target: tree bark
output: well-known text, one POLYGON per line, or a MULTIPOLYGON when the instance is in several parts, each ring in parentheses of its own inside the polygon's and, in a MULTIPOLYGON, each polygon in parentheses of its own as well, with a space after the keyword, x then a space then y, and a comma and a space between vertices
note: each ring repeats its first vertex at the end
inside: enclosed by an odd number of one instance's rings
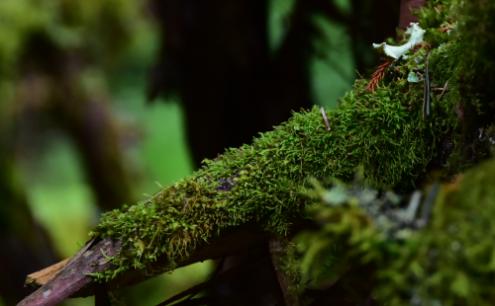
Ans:
POLYGON ((400 28, 405 29, 408 27, 411 22, 416 22, 417 20, 415 13, 418 9, 425 5, 425 4, 427 0, 401 0, 400 10, 399 25, 400 28))

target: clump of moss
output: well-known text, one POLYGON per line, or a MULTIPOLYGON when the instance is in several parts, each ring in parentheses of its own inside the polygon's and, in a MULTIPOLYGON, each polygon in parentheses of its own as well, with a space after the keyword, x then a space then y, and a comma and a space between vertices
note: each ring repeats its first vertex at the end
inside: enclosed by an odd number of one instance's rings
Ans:
POLYGON ((433 72, 433 78, 439 88, 446 85, 449 89, 446 98, 457 101, 455 108, 462 126, 461 131, 462 135, 457 140, 458 149, 448 161, 453 173, 463 169, 458 167, 460 163, 465 168, 474 164, 487 153, 477 147, 480 128, 485 128, 493 123, 493 113, 495 106, 495 95, 494 82, 495 60, 492 55, 495 45, 495 24, 494 20, 495 10, 494 2, 486 1, 435 0, 437 1, 428 1, 428 7, 420 12, 420 22, 429 26, 426 37, 437 44, 436 50, 439 54, 431 59, 439 69, 433 72), (448 83, 443 84, 436 80, 442 80, 448 83))
POLYGON ((292 259, 290 268, 293 274, 299 275, 299 291, 303 305, 324 305, 328 304, 349 305, 359 305, 368 300, 372 289, 377 280, 374 270, 375 265, 383 261, 385 244, 394 244, 397 240, 388 238, 387 231, 379 226, 380 220, 374 220, 365 207, 384 206, 390 202, 387 194, 380 195, 377 191, 369 188, 364 188, 358 184, 350 185, 335 181, 333 186, 328 190, 319 186, 309 192, 310 197, 314 202, 306 207, 306 216, 314 222, 315 227, 303 231, 297 234, 292 241, 295 246, 287 255, 292 259))
MULTIPOLYGON (((319 188, 311 193, 314 204, 307 206, 306 214, 318 226, 310 230, 301 231, 293 240, 295 246, 290 253, 292 274, 299 274, 300 291, 306 305, 320 305, 324 302, 346 300, 358 305, 370 300, 379 305, 492 305, 495 297, 492 286, 495 275, 495 247, 492 242, 495 231, 492 220, 495 213, 495 191, 492 187, 495 180, 495 158, 470 170, 453 182, 442 185, 435 198, 430 220, 426 225, 418 226, 422 214, 404 223, 409 209, 407 196, 397 203, 392 196, 356 184, 348 185, 338 183, 328 190, 319 188), (370 209, 380 209, 382 214, 374 214, 370 209)), ((429 205, 425 199, 422 209, 429 205)))
POLYGON ((491 160, 465 174, 458 183, 444 186, 435 204, 431 224, 425 229, 413 235, 405 242, 394 247, 387 261, 381 263, 379 273, 379 285, 376 290, 377 296, 391 305, 415 304, 420 305, 434 305, 440 303, 444 305, 492 305, 495 297, 492 286, 495 275, 495 249, 492 238, 495 234, 492 218, 495 214, 495 192, 492 187, 495 179, 495 161, 491 160))
MULTIPOLYGON (((352 90, 343 97, 338 108, 328 112, 330 132, 326 128, 318 108, 293 114, 292 119, 255 139, 252 144, 229 150, 214 160, 206 161, 201 169, 175 185, 165 188, 150 199, 139 204, 105 214, 92 236, 111 237, 123 241, 123 252, 114 259, 115 267, 103 274, 107 280, 129 269, 147 270, 153 262, 164 256, 169 264, 163 269, 171 269, 200 246, 221 234, 243 224, 257 224, 260 228, 278 235, 286 235, 295 221, 300 220, 304 208, 310 201, 301 191, 308 183, 308 178, 324 179, 334 177, 347 181, 353 178, 357 168, 362 168, 365 184, 378 189, 398 188, 409 191, 432 165, 444 165, 452 152, 461 151, 466 140, 463 133, 472 133, 462 126, 463 117, 456 110, 465 99, 460 86, 464 79, 459 71, 459 35, 428 28, 434 39, 406 58, 394 63, 381 85, 373 92, 367 91, 367 80, 357 80, 352 90), (423 83, 411 83, 406 80, 411 70, 425 73, 426 65, 431 73, 433 86, 440 86, 448 82, 448 90, 431 92, 431 116, 425 116, 423 112, 425 96, 423 83)), ((453 8, 446 12, 442 10, 440 16, 448 16, 453 8)), ((430 7, 430 18, 436 9, 430 7)), ((455 167, 460 168, 464 163, 458 163, 455 167)), ((437 1, 444 4, 450 1, 437 1)))

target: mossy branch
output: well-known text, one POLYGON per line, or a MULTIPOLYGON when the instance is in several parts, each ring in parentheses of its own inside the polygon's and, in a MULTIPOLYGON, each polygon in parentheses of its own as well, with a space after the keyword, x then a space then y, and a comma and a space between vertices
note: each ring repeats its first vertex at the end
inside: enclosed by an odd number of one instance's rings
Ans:
MULTIPOLYGON (((433 168, 440 169, 443 176, 459 171, 486 155, 488 151, 473 135, 491 122, 487 112, 492 110, 493 82, 480 82, 478 73, 489 71, 493 77, 493 60, 482 53, 493 46, 495 29, 490 18, 494 16, 495 5, 483 5, 484 1, 462 2, 464 1, 434 1, 422 12, 420 22, 426 29, 426 43, 410 53, 408 58, 394 62, 388 69, 385 77, 372 93, 367 90, 368 80, 357 80, 352 91, 343 97, 338 108, 326 112, 330 129, 328 129, 318 108, 297 113, 288 121, 255 139, 252 144, 229 150, 214 160, 207 160, 201 169, 189 177, 163 190, 144 202, 105 214, 92 234, 95 239, 107 239, 121 243, 122 250, 115 254, 109 267, 98 274, 97 280, 111 283, 130 273, 138 272, 150 276, 190 262, 194 255, 237 230, 247 226, 275 236, 288 236, 305 217, 304 208, 312 201, 304 192, 312 178, 323 180, 332 177, 350 181, 358 171, 364 175, 364 184, 379 189, 413 190, 417 181, 423 180, 433 168), (479 14, 472 14, 487 23, 483 27, 476 25, 470 14, 455 22, 453 16, 466 9, 471 13, 478 8, 479 14), (431 115, 423 117, 425 85, 431 85, 431 115), (426 66, 429 70, 430 79, 417 83, 408 81, 409 73, 424 76, 426 66), (471 36, 472 27, 485 32, 484 41, 471 36), (434 89, 448 83, 448 88, 440 92, 434 89), (478 54, 471 50, 482 50, 478 54)), ((226 248, 224 254, 232 250, 226 248)))

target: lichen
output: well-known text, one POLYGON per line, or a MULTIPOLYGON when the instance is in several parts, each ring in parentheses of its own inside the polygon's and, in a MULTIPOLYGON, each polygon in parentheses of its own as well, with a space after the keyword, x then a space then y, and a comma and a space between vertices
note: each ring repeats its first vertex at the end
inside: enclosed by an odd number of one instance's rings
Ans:
POLYGON ((394 46, 390 45, 385 42, 379 43, 373 43, 373 48, 382 50, 386 55, 395 59, 396 60, 402 57, 407 57, 406 53, 412 49, 419 44, 423 42, 423 36, 425 32, 417 23, 413 23, 406 29, 405 33, 409 35, 408 41, 402 45, 398 46, 394 46))
POLYGON ((318 108, 297 113, 287 122, 275 127, 273 131, 261 134, 251 144, 227 151, 215 159, 206 161, 200 170, 172 186, 165 188, 146 201, 104 215, 92 235, 120 239, 123 243, 123 252, 114 259, 114 268, 102 274, 106 281, 129 269, 138 269, 152 274, 150 266, 160 258, 166 257, 168 263, 163 269, 172 269, 196 249, 233 228, 245 224, 254 224, 276 235, 285 235, 291 231, 291 225, 303 215, 304 208, 312 201, 301 191, 309 186, 310 177, 322 180, 333 177, 346 181, 351 180, 359 167, 364 175, 364 184, 377 189, 411 190, 433 168, 449 169, 443 173, 453 173, 478 159, 478 153, 469 152, 470 159, 461 159, 467 155, 464 149, 477 127, 465 123, 465 109, 476 105, 476 111, 472 112, 471 121, 482 116, 488 107, 464 91, 465 84, 476 80, 476 71, 465 72, 470 62, 479 64, 476 54, 465 54, 459 47, 460 43, 474 47, 485 42, 469 38, 463 22, 453 25, 450 16, 458 11, 463 2, 447 1, 435 1, 423 12, 426 28, 425 43, 406 59, 399 60, 390 67, 384 80, 373 92, 366 90, 368 80, 357 80, 352 90, 342 98, 338 107, 327 112, 331 129, 328 131, 318 108), (431 91, 431 114, 427 117, 423 112, 425 100, 424 83, 408 83, 407 78, 411 70, 424 74, 427 66, 432 77, 430 86, 434 89, 448 84, 448 89, 431 91), (448 23, 453 31, 444 31, 442 19, 448 23), (463 63, 460 54, 466 55, 468 62, 463 63))

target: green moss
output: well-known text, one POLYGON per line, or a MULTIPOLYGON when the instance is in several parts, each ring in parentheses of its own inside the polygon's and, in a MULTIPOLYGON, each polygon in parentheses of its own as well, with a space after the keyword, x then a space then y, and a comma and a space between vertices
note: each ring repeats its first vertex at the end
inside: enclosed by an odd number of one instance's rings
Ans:
POLYGON ((441 305, 492 305, 495 297, 492 286, 495 276, 495 249, 493 242, 495 231, 492 220, 495 213, 495 191, 492 187, 495 182, 495 161, 491 160, 468 172, 462 179, 459 187, 455 184, 445 186, 435 204, 431 224, 425 229, 412 236, 407 242, 394 248, 387 262, 383 262, 379 273, 380 283, 377 289, 377 296, 391 305, 404 305, 414 300, 421 305, 436 305, 441 301, 441 305))
MULTIPOLYGON (((434 156, 438 145, 435 140, 450 131, 456 118, 450 114, 451 120, 423 121, 421 112, 423 89, 421 85, 404 82, 405 75, 397 74, 398 81, 385 84, 373 93, 366 91, 366 80, 357 81, 353 91, 347 94, 342 100, 339 108, 328 113, 332 131, 326 131, 320 111, 316 108, 308 112, 295 113, 291 120, 258 137, 252 144, 229 150, 215 160, 205 162, 203 168, 184 180, 159 192, 152 199, 120 211, 115 211, 105 215, 93 235, 123 239, 126 252, 116 260, 119 272, 131 267, 143 269, 165 253, 171 263, 184 258, 199 245, 233 227, 248 223, 256 223, 266 230, 282 235, 288 232, 293 221, 299 218, 307 200, 300 192, 310 177, 322 179, 330 176, 350 180, 358 167, 362 167, 368 184, 380 188, 396 186, 410 188, 434 156)), ((447 99, 443 103, 434 105, 434 116, 448 114, 452 108, 447 99)))
MULTIPOLYGON (((326 129, 320 112, 316 107, 307 112, 295 113, 289 121, 256 138, 252 144, 229 150, 214 160, 206 161, 201 169, 189 177, 163 190, 148 200, 120 211, 114 211, 104 215, 92 236, 111 237, 122 240, 124 251, 114 259, 115 267, 103 275, 107 280, 133 267, 151 273, 158 272, 148 270, 151 263, 164 256, 170 264, 162 269, 171 269, 193 251, 213 238, 240 225, 251 223, 277 235, 286 235, 291 229, 291 224, 300 219, 304 208, 312 201, 300 191, 308 185, 308 178, 324 179, 334 177, 347 181, 353 178, 357 168, 362 169, 365 184, 380 189, 397 188, 410 191, 418 179, 424 176, 430 168, 450 165, 450 172, 454 172, 477 159, 477 154, 473 153, 468 160, 463 161, 465 144, 473 139, 467 136, 477 132, 476 126, 465 124, 465 119, 458 109, 478 105, 471 119, 478 118, 487 107, 478 99, 464 93, 463 89, 466 82, 473 82, 476 71, 465 72, 467 63, 462 63, 460 43, 468 43, 466 31, 461 33, 462 26, 455 27, 452 33, 439 30, 440 18, 451 22, 450 16, 459 9, 458 5, 447 5, 448 1, 437 1, 424 14, 434 28, 428 29, 431 40, 407 59, 395 62, 378 88, 372 93, 366 90, 367 80, 356 80, 353 90, 343 97, 338 108, 327 112, 331 130, 326 129), (426 119, 422 113, 424 92, 423 83, 407 83, 407 77, 410 71, 424 72, 427 60, 434 88, 449 83, 447 91, 432 91, 432 115, 426 119)), ((468 60, 476 62, 476 55, 471 54, 468 60)), ((486 87, 477 87, 478 92, 484 92, 486 87)), ((482 42, 471 40, 472 46, 482 42)))
MULTIPOLYGON (((310 194, 315 203, 306 208, 307 217, 314 221, 317 227, 300 233, 292 240, 296 247, 290 253, 292 274, 299 274, 300 289, 304 302, 310 305, 319 305, 314 296, 327 295, 328 300, 354 300, 356 305, 372 298, 380 305, 492 305, 495 297, 492 286, 495 276, 495 248, 493 241, 495 230, 492 219, 495 213, 495 159, 491 159, 470 170, 453 182, 443 185, 436 197, 431 218, 425 227, 417 227, 414 222, 408 223, 398 217, 408 210, 407 205, 394 204, 393 197, 360 186, 359 182, 352 185, 336 184, 329 190, 318 188, 310 194), (328 195, 335 194, 338 189, 342 196, 337 197, 328 195)), ((405 196, 403 202, 408 202, 405 196)))
POLYGON ((297 235, 294 241, 297 246, 292 254, 294 260, 300 260, 293 265, 298 267, 301 282, 305 288, 323 290, 329 286, 336 283, 350 270, 356 267, 376 262, 381 256, 379 245, 385 240, 385 236, 380 232, 371 219, 362 208, 354 204, 334 206, 326 204, 317 204, 309 206, 307 214, 321 226, 319 230, 305 231, 297 235))
MULTIPOLYGON (((165 253, 171 262, 182 259, 200 244, 230 228, 248 223, 257 223, 266 230, 282 235, 287 233, 293 220, 298 218, 307 201, 300 191, 306 185, 308 177, 325 178, 331 176, 347 179, 352 178, 358 166, 362 166, 368 183, 375 186, 384 187, 399 185, 412 186, 414 180, 423 170, 433 155, 432 131, 422 118, 417 106, 412 98, 417 90, 406 85, 407 95, 392 94, 386 87, 378 89, 379 98, 362 90, 358 100, 354 92, 344 97, 340 108, 329 114, 332 130, 326 131, 319 109, 315 108, 309 112, 298 113, 289 121, 271 132, 260 135, 253 144, 230 150, 213 161, 206 161, 203 168, 190 177, 160 192, 148 201, 129 207, 125 212, 115 211, 105 215, 95 231, 96 235, 115 237, 124 240, 127 253, 119 260, 118 267, 143 268, 165 253)), ((356 88, 363 87, 364 81, 357 83, 356 88)))

